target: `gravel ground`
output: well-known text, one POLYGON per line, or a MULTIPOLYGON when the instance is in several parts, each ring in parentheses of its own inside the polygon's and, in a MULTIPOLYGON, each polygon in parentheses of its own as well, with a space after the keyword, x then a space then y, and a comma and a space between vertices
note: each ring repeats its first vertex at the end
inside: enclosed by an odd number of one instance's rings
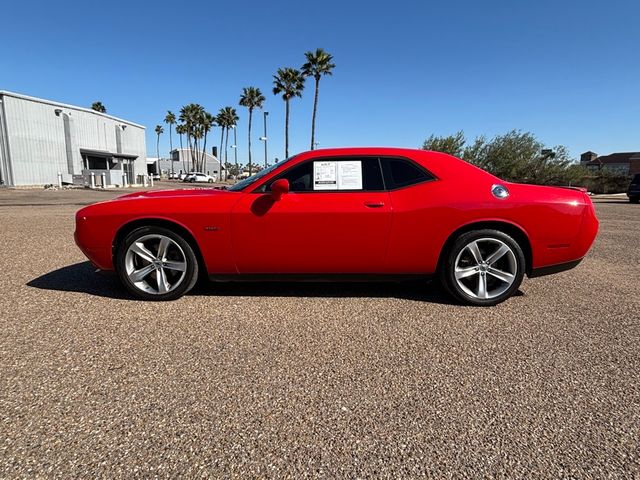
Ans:
MULTIPOLYGON (((0 478, 67 477, 361 477, 630 478, 640 476, 640 239, 640 208, 614 199, 596 203, 602 230, 589 257, 573 271, 524 282, 520 295, 496 307, 485 309, 455 306, 436 287, 417 284, 338 284, 208 285, 175 302, 158 304, 129 300, 112 276, 95 273, 72 242, 73 214, 80 203, 98 200, 96 192, 48 192, 49 206, 0 206, 0 330, 0 478)), ((10 204, 11 195, 1 192, 0 200, 10 204)))

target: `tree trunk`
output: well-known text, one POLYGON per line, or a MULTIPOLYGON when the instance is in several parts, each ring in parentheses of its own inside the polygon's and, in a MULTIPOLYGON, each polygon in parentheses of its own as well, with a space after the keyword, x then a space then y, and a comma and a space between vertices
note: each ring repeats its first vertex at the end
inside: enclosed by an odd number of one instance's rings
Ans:
POLYGON ((206 149, 208 132, 204 131, 204 137, 202 153, 202 172, 206 174, 206 149))
POLYGON ((249 108, 249 114, 248 135, 248 158, 249 172, 249 176, 251 176, 252 167, 251 146, 251 136, 252 116, 252 112, 253 108, 249 108))
POLYGON ((222 153, 224 139, 225 127, 223 126, 221 126, 221 133, 220 150, 218 153, 218 159, 220 163, 221 167, 221 171, 220 173, 222 177, 222 161, 221 157, 222 153))
POLYGON ((170 129, 170 155, 169 159, 171 163, 171 173, 173 177, 174 170, 174 166, 172 154, 172 149, 173 151, 172 144, 172 123, 169 123, 170 129))
POLYGON ((182 159, 184 172, 186 173, 186 166, 185 159, 183 153, 183 146, 182 133, 180 133, 180 150, 179 159, 182 159))
POLYGON ((315 90, 314 103, 312 119, 311 145, 311 150, 314 150, 315 146, 315 133, 316 117, 318 100, 319 84, 319 79, 317 76, 315 79, 315 90))
POLYGON ((158 134, 157 137, 157 157, 159 163, 159 142, 160 134, 158 134))
MULTIPOLYGON (((226 134, 225 145, 224 166, 225 167, 224 172, 225 172, 224 176, 224 180, 226 180, 227 174, 226 170, 228 155, 228 144, 229 134, 229 130, 227 127, 226 134)), ((222 162, 221 164, 221 179, 222 177, 222 171, 223 173, 222 162)))
POLYGON ((285 159, 289 157, 288 149, 289 143, 289 98, 285 99, 286 104, 286 108, 285 127, 285 159))

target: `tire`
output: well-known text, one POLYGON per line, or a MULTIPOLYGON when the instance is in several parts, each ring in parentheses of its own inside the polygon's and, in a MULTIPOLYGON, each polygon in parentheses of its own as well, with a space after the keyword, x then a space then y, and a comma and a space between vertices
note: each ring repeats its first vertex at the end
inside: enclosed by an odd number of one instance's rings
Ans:
POLYGON ((630 204, 631 203, 636 204, 640 202, 640 197, 629 197, 630 204))
POLYGON ((194 178, 192 178, 188 181, 191 183, 195 183, 196 181, 196 179, 194 178))
POLYGON ((213 179, 209 179, 208 182, 209 183, 214 183, 214 180, 213 179))
POLYGON ((440 270, 440 277, 444 287, 454 298, 465 304, 477 306, 491 306, 499 304, 513 295, 518 289, 524 277, 526 262, 522 248, 513 238, 501 231, 490 229, 484 229, 467 232, 459 236, 445 254, 440 270))
POLYGON ((199 267, 197 258, 191 245, 180 235, 167 228, 152 226, 138 228, 127 235, 118 248, 116 255, 115 269, 123 285, 133 296, 143 300, 160 301, 174 300, 181 297, 192 289, 198 279, 199 267), (161 248, 163 253, 159 256, 161 248))

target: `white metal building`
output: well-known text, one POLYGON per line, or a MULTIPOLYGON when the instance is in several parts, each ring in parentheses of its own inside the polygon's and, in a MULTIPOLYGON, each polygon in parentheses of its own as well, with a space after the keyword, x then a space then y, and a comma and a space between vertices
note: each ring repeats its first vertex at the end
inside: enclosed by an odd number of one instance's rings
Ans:
POLYGON ((213 148, 213 154, 201 151, 191 151, 185 148, 177 148, 170 152, 171 159, 160 159, 159 168, 163 174, 171 173, 172 163, 174 173, 189 172, 194 171, 194 167, 192 161, 192 155, 204 159, 203 172, 220 179, 220 162, 215 153, 216 148, 213 148))
POLYGON ((143 126, 86 108, 78 107, 0 90, 0 185, 15 186, 53 184, 57 183, 59 171, 64 183, 88 184, 90 175, 94 173, 98 184, 103 177, 107 185, 140 184, 141 176, 147 175, 145 130, 143 126))

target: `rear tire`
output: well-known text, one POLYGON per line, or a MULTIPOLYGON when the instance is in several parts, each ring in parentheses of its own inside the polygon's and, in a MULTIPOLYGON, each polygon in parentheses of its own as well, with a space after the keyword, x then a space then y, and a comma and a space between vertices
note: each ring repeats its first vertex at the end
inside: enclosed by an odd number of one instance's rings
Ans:
POLYGON ((640 197, 629 197, 630 204, 631 203, 636 204, 640 202, 640 197))
POLYGON ((143 300, 161 301, 174 300, 182 296, 192 289, 198 278, 199 265, 193 249, 189 243, 180 235, 166 228, 153 226, 145 226, 137 229, 128 234, 118 247, 115 264, 117 273, 124 287, 134 296, 143 300))
POLYGON ((457 238, 451 247, 446 253, 440 269, 440 275, 443 285, 450 294, 462 303, 477 306, 492 306, 500 303, 512 296, 518 289, 524 276, 526 263, 523 251, 517 242, 513 238, 501 231, 489 229, 484 229, 464 233, 457 238))

